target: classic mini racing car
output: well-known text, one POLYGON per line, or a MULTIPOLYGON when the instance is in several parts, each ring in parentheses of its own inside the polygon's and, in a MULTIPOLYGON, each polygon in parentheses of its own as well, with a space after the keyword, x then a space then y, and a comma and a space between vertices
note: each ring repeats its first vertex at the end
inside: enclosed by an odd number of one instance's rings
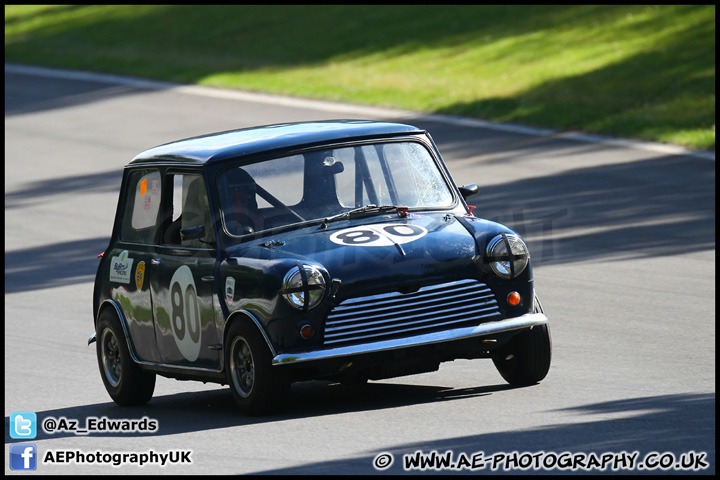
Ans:
POLYGON ((186 139, 152 148, 136 156, 125 168, 111 241, 100 259, 93 296, 94 332, 100 375, 111 398, 119 405, 143 404, 152 397, 156 376, 228 384, 236 403, 248 413, 261 413, 280 404, 292 382, 315 379, 354 383, 438 370, 440 363, 457 359, 491 358, 503 379, 513 385, 531 385, 545 378, 552 358, 548 321, 535 294, 529 252, 522 238, 506 226, 476 217, 465 199, 479 191, 476 185, 456 187, 429 133, 411 125, 366 121, 340 120, 281 124, 242 129, 186 139))

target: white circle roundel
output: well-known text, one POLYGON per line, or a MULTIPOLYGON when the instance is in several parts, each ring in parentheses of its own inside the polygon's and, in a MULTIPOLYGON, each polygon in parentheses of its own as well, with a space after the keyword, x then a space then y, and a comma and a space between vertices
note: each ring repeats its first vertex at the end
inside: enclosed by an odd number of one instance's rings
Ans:
POLYGON ((349 228, 336 232, 330 236, 330 240, 334 243, 342 245, 359 246, 391 246, 395 244, 405 244, 419 239, 426 235, 427 231, 424 227, 408 224, 386 224, 384 225, 367 225, 349 228))
POLYGON ((200 353, 201 337, 200 307, 192 273, 188 266, 180 266, 173 275, 170 284, 171 330, 177 346, 181 354, 189 361, 196 361, 200 353))

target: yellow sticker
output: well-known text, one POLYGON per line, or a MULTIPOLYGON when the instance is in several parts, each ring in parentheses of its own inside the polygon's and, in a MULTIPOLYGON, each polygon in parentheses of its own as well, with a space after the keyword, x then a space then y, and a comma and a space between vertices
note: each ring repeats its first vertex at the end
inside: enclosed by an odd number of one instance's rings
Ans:
POLYGON ((147 191, 147 178, 144 178, 140 183, 140 194, 141 196, 145 194, 147 191))
POLYGON ((137 289, 139 292, 142 288, 144 280, 145 264, 142 260, 137 266, 135 278, 137 289))

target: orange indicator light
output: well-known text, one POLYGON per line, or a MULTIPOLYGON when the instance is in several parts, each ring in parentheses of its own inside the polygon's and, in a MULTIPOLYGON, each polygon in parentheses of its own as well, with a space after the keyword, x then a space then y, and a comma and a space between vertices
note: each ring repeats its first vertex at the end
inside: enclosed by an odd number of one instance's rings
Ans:
POLYGON ((311 325, 306 324, 301 327, 300 332, 301 337, 305 339, 309 339, 313 337, 314 333, 314 330, 311 325))
POLYGON ((513 292, 508 295, 507 300, 507 301, 510 305, 515 306, 519 305, 521 300, 519 293, 515 292, 513 292))

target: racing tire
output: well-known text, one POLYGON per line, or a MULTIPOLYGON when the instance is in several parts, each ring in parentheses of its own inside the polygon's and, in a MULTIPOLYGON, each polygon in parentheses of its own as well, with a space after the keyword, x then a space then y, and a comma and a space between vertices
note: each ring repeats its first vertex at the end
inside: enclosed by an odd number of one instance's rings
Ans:
POLYGON ((108 393, 115 403, 122 406, 141 405, 146 403, 152 398, 156 381, 156 374, 142 370, 140 366, 132 360, 121 324, 116 315, 111 310, 106 310, 100 315, 96 328, 96 346, 98 365, 103 382, 108 393))
POLYGON ((253 415, 261 415, 275 412, 287 397, 290 389, 290 383, 280 371, 272 365, 272 354, 263 336, 255 325, 248 322, 235 322, 229 328, 226 340, 225 356, 226 376, 233 398, 240 409, 246 413, 253 415))
MULTIPOLYGON (((492 355, 492 360, 501 376, 510 384, 514 386, 524 386, 536 384, 545 378, 549 370, 551 362, 551 339, 548 324, 534 326, 512 338, 507 345, 492 355)), ((542 305, 536 295, 534 299, 533 313, 543 313, 542 305)))

